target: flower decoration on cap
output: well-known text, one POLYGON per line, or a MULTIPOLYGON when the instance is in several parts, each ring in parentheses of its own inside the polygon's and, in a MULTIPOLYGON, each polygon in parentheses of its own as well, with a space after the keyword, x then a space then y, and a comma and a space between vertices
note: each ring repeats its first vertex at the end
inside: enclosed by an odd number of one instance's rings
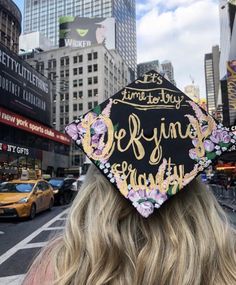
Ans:
POLYGON ((236 138, 230 131, 221 124, 217 123, 214 118, 168 81, 155 71, 151 71, 142 77, 130 84, 113 96, 73 122, 66 127, 67 133, 85 153, 104 175, 120 192, 126 198, 130 200, 133 205, 142 216, 147 218, 151 214, 172 196, 177 193, 224 152, 230 149, 235 143, 236 138))

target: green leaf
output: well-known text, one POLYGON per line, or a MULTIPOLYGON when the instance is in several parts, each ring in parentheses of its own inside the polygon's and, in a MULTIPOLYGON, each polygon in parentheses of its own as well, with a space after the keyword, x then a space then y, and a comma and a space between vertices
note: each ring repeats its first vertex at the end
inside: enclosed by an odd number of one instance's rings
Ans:
POLYGON ((98 115, 102 114, 101 113, 101 109, 100 105, 97 105, 93 110, 93 112, 97 114, 98 115))
POLYGON ((206 152, 206 155, 208 159, 212 160, 217 156, 216 153, 212 152, 206 152))
POLYGON ((118 122, 115 126, 114 124, 114 131, 117 131, 119 126, 119 124, 118 122))
POLYGON ((229 143, 225 143, 221 142, 218 144, 222 147, 224 147, 229 148, 227 147, 231 144, 229 143))

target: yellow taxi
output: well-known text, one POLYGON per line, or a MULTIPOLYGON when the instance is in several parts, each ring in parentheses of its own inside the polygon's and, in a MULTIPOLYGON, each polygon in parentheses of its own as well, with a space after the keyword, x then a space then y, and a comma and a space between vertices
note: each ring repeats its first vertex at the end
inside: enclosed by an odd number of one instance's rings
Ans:
POLYGON ((5 217, 17 217, 24 218, 26 217, 32 219, 34 218, 36 214, 47 209, 51 209, 54 203, 54 199, 53 190, 49 183, 43 179, 25 180, 14 180, 7 182, 2 183, 0 186, 0 218, 5 217))

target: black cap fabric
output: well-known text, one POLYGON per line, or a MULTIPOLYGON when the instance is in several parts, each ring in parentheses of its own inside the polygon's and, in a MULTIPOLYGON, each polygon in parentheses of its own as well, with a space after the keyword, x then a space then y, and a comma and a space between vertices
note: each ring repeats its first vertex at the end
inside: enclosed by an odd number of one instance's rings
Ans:
POLYGON ((73 122, 66 127, 66 132, 86 154, 105 176, 126 198, 130 200, 142 216, 147 217, 152 214, 155 208, 159 208, 163 203, 185 186, 224 152, 231 148, 236 138, 223 125, 218 123, 204 110, 157 72, 151 71, 146 74, 123 89, 113 96, 73 122))

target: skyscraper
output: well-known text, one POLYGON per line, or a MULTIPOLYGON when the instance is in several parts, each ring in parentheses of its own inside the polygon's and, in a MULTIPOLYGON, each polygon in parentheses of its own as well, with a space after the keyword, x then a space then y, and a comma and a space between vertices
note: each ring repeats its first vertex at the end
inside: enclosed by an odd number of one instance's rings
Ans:
POLYGON ((216 113, 216 108, 218 99, 219 85, 220 84, 219 77, 219 63, 220 55, 219 46, 218 45, 212 47, 212 52, 205 55, 204 61, 205 75, 206 92, 207 104, 208 111, 212 114, 216 113))
POLYGON ((162 70, 164 73, 165 74, 166 74, 169 80, 172 84, 176 85, 176 83, 174 79, 174 69, 172 64, 171 61, 167 60, 163 61, 161 64, 162 70))
POLYGON ((25 0, 24 13, 24 34, 37 31, 42 32, 47 37, 58 47, 59 35, 59 17, 64 16, 95 17, 114 17, 116 25, 116 49, 125 61, 128 66, 134 71, 136 70, 136 21, 135 0, 126 0, 122 1, 114 0, 96 0, 94 1, 88 0, 25 0))
POLYGON ((149 71, 152 70, 154 70, 160 73, 161 72, 161 68, 159 62, 159 60, 154 60, 152 61, 140 63, 137 66, 137 77, 144 76, 142 75, 149 71))

